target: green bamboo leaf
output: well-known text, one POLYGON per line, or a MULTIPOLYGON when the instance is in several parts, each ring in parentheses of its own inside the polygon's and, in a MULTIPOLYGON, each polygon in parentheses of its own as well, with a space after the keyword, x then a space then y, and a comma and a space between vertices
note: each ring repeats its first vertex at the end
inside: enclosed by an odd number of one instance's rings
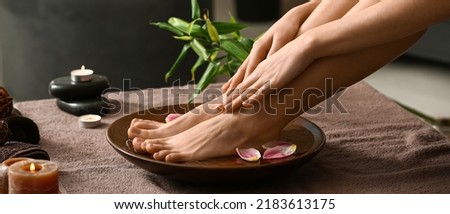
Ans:
POLYGON ((162 29, 167 30, 177 35, 177 36, 181 36, 185 34, 180 30, 176 28, 168 23, 164 22, 158 22, 154 23, 150 22, 151 25, 154 25, 162 29))
POLYGON ((197 85, 194 93, 190 100, 191 103, 195 98, 195 97, 199 95, 201 91, 203 91, 215 78, 217 76, 220 63, 221 62, 210 62, 209 64, 197 85))
POLYGON ((173 38, 178 39, 176 40, 187 41, 191 41, 193 38, 190 36, 173 36, 173 38))
POLYGON ((227 34, 235 32, 243 29, 248 26, 244 25, 246 24, 239 23, 235 23, 221 22, 214 21, 212 23, 216 29, 219 35, 227 34))
POLYGON ((170 77, 172 76, 175 71, 179 66, 182 61, 183 61, 186 56, 187 51, 191 48, 190 44, 188 43, 184 45, 178 57, 175 62, 171 67, 169 71, 165 74, 165 81, 167 82, 170 77))
POLYGON ((197 86, 197 93, 203 90, 204 89, 214 80, 218 73, 217 73, 220 63, 221 62, 210 62, 202 77, 198 83, 197 86))
POLYGON ((254 42, 252 39, 242 37, 237 40, 243 45, 243 46, 247 52, 250 52, 253 46, 254 42))
POLYGON ((230 76, 233 76, 241 65, 242 63, 242 62, 237 60, 233 60, 233 57, 229 56, 227 56, 227 62, 226 64, 228 68, 228 72, 230 76))
POLYGON ((220 66, 218 70, 218 74, 222 74, 229 73, 229 69, 227 64, 223 65, 220 65, 220 66))
POLYGON ((209 57, 205 47, 196 39, 194 38, 190 43, 190 44, 192 48, 196 53, 199 56, 205 61, 209 61, 208 60, 209 57))
POLYGON ((232 60, 234 61, 229 62, 228 66, 229 72, 233 75, 234 75, 241 65, 243 63, 238 61, 232 60))
POLYGON ((208 33, 203 29, 201 25, 197 24, 199 22, 203 22, 203 20, 201 19, 196 19, 189 23, 188 30, 188 34, 195 37, 200 37, 209 38, 208 33))
POLYGON ((217 59, 216 58, 218 55, 219 51, 217 50, 215 51, 214 51, 210 54, 209 59, 209 61, 213 61, 217 59))
POLYGON ((189 23, 186 21, 182 19, 175 17, 171 17, 170 19, 169 17, 168 23, 177 29, 187 34, 189 34, 189 23))
POLYGON ((230 18, 230 22, 233 23, 237 23, 236 19, 235 18, 231 13, 229 10, 228 13, 230 18))
POLYGON ((219 42, 219 34, 217 30, 213 24, 212 25, 211 21, 207 15, 206 14, 204 18, 206 22, 206 27, 210 38, 212 42, 217 43, 219 42))
POLYGON ((197 19, 201 17, 200 12, 200 7, 197 0, 191 0, 192 15, 191 16, 192 19, 197 19))
POLYGON ((232 57, 229 55, 228 54, 226 61, 227 59, 227 64, 226 64, 228 68, 228 71, 231 78, 233 76, 235 72, 233 71, 231 66, 231 62, 233 62, 232 57))
POLYGON ((242 44, 235 40, 227 39, 226 40, 222 40, 221 43, 220 47, 224 50, 229 54, 235 57, 240 61, 243 62, 247 57, 249 53, 243 46, 242 44))
POLYGON ((193 81, 195 78, 195 73, 198 68, 199 67, 205 63, 207 61, 203 60, 203 58, 202 57, 198 57, 197 61, 195 63, 191 69, 191 77, 193 81))

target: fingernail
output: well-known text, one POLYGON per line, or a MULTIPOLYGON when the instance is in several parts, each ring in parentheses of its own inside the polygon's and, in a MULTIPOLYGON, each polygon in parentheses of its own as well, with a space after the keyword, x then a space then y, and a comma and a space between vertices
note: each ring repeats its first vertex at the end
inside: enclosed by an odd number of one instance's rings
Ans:
POLYGON ((227 89, 228 83, 224 83, 226 84, 222 85, 221 89, 222 88, 223 91, 226 87, 227 89))
POLYGON ((225 104, 224 109, 227 111, 231 110, 232 104, 230 103, 226 105, 225 104))

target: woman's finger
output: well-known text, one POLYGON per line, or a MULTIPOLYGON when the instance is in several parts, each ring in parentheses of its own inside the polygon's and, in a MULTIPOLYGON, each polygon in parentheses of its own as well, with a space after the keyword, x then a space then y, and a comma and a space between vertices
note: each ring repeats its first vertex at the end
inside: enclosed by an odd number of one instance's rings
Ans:
MULTIPOLYGON (((247 71, 245 76, 244 79, 248 77, 249 75, 253 73, 256 68, 259 64, 261 62, 265 59, 267 58, 268 50, 269 52, 269 47, 258 46, 254 47, 254 48, 249 56, 249 61, 247 66, 246 67, 246 71, 247 71)), ((270 42, 270 46, 272 43, 273 42, 270 42)))
POLYGON ((263 86, 262 81, 255 81, 253 84, 248 87, 241 88, 237 88, 235 94, 229 98, 231 101, 229 99, 225 107, 225 111, 229 112, 236 109, 241 107, 242 103, 246 102, 249 98, 254 96, 254 94, 262 93, 259 91, 261 90, 263 86))
POLYGON ((237 85, 236 83, 240 83, 245 75, 246 69, 248 62, 249 58, 247 58, 242 64, 239 68, 237 72, 222 86, 222 91, 225 92, 226 92, 237 85))

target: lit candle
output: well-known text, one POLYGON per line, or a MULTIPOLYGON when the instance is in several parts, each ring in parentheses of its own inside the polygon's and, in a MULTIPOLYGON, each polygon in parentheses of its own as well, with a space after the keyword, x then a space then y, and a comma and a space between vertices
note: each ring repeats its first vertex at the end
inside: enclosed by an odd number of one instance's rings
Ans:
POLYGON ((79 117, 78 122, 80 127, 85 128, 93 128, 99 126, 101 123, 101 116, 93 114, 86 114, 88 115, 83 115, 79 117))
POLYGON ((71 80, 74 82, 87 82, 92 80, 93 78, 93 70, 89 69, 85 69, 85 67, 83 64, 80 69, 78 69, 71 71, 71 80))
POLYGON ((8 171, 9 179, 9 193, 12 194, 55 194, 59 193, 59 185, 58 181, 59 177, 58 172, 58 167, 56 163, 50 161, 42 160, 28 160, 14 163, 10 166, 8 171))
POLYGON ((31 160, 33 159, 22 157, 17 157, 15 158, 10 158, 2 162, 2 164, 0 164, 0 194, 7 194, 8 192, 8 168, 13 164, 20 161, 27 160, 31 160))

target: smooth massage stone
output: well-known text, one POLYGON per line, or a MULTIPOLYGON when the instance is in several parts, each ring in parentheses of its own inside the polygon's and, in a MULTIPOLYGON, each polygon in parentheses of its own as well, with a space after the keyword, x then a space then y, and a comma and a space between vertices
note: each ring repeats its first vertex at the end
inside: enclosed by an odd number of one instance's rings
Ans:
POLYGON ((48 90, 49 90, 49 94, 53 96, 62 100, 79 100, 83 99, 99 97, 105 89, 109 88, 110 84, 107 77, 100 75, 94 74, 92 81, 82 82, 73 82, 70 76, 66 76, 57 78, 50 82, 48 90))
POLYGON ((106 98, 102 98, 101 97, 97 98, 93 98, 84 100, 69 101, 65 101, 58 99, 57 100, 57 104, 58 108, 70 114, 72 114, 78 116, 89 114, 93 114, 102 115, 107 113, 107 108, 110 103, 106 98))

